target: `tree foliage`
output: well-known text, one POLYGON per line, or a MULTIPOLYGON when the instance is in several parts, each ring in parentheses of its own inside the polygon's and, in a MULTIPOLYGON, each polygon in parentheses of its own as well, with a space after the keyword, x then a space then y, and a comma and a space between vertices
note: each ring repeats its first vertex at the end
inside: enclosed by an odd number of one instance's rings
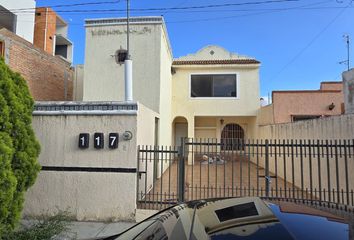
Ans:
POLYGON ((0 236, 7 231, 13 230, 20 217, 23 206, 25 192, 34 182, 40 169, 37 159, 40 151, 40 146, 36 138, 31 124, 34 102, 30 94, 25 80, 17 73, 12 72, 2 59, 0 59, 0 236))

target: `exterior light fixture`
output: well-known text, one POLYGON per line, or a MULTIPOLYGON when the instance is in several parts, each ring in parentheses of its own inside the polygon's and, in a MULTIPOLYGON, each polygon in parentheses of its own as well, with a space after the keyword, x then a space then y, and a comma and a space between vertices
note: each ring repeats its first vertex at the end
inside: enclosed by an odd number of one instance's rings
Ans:
POLYGON ((332 102, 328 107, 328 108, 331 112, 335 107, 335 104, 332 102))
POLYGON ((220 124, 223 125, 224 123, 224 119, 220 119, 220 124))

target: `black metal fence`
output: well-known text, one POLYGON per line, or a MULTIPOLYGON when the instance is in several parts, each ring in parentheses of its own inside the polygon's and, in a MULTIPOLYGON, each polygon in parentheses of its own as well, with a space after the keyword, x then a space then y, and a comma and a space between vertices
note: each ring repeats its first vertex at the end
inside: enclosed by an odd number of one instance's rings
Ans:
POLYGON ((330 204, 352 208, 354 204, 354 140, 253 140, 231 139, 221 142, 216 139, 184 139, 180 147, 140 146, 138 152, 138 188, 137 197, 139 207, 143 208, 160 209, 177 202, 207 198, 226 197, 256 196, 273 198, 294 199, 305 201, 317 202, 321 204, 330 204))

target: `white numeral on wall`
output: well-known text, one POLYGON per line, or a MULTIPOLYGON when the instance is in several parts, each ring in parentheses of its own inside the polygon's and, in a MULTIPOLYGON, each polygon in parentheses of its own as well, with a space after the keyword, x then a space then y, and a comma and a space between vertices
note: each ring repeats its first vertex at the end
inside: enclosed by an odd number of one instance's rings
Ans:
POLYGON ((81 141, 81 145, 84 146, 85 142, 85 137, 81 137, 80 139, 81 141))
POLYGON ((99 146, 100 144, 100 137, 96 137, 95 139, 96 141, 96 145, 99 146))
POLYGON ((111 140, 110 143, 111 146, 114 146, 114 142, 116 141, 116 136, 111 136, 110 139, 111 140))

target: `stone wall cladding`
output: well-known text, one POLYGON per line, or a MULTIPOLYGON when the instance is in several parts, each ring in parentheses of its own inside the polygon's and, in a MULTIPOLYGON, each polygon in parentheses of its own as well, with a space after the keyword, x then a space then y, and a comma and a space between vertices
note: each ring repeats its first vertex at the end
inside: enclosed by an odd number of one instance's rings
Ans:
POLYGON ((5 29, 0 29, 0 40, 4 40, 6 42, 7 54, 5 57, 6 61, 12 70, 20 73, 26 80, 33 98, 37 101, 59 101, 72 100, 74 71, 71 67, 71 64, 57 56, 53 56, 35 47, 30 43, 10 32, 5 29))

